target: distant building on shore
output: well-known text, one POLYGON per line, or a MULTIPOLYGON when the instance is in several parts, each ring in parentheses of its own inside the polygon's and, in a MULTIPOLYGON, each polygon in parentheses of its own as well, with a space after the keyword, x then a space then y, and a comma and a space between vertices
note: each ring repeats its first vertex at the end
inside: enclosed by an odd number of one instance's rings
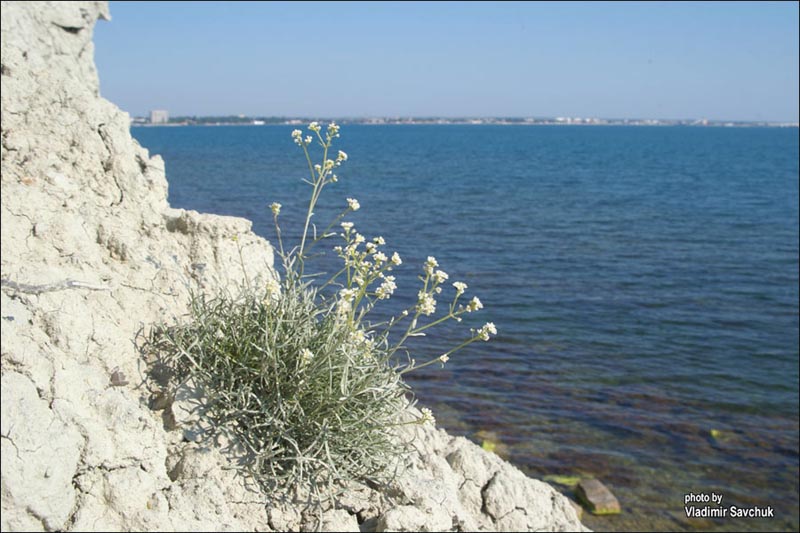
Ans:
POLYGON ((169 114, 167 110, 150 110, 150 124, 166 124, 169 120, 169 114))

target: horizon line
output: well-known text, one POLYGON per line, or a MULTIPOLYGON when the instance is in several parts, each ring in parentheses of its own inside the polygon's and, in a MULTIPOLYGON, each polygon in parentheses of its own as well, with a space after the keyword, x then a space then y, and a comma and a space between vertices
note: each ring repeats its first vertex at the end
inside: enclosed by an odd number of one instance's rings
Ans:
MULTIPOLYGON (((336 116, 308 115, 285 115, 267 114, 255 115, 231 113, 227 114, 178 114, 169 117, 170 120, 182 118, 187 119, 209 119, 214 118, 249 119, 268 119, 288 121, 325 121, 340 120, 357 121, 380 120, 405 121, 424 120, 429 121, 434 120, 447 121, 482 120, 546 121, 562 122, 567 121, 598 121, 621 122, 633 121, 638 122, 673 122, 763 124, 780 124, 799 125, 798 120, 731 119, 713 119, 704 117, 672 118, 632 117, 625 118, 613 117, 567 115, 556 116, 530 115, 455 115, 451 116, 439 115, 340 115, 336 116)), ((149 118, 149 113, 156 111, 170 111, 162 108, 153 108, 146 114, 131 115, 132 118, 149 118)))

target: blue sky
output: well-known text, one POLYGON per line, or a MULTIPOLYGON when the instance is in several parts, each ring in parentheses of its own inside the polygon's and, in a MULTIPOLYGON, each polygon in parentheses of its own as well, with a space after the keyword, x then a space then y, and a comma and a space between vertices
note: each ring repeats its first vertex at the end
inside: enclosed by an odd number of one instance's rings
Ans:
POLYGON ((587 116, 610 118, 706 118, 714 120, 798 121, 799 66, 798 2, 562 3, 489 2, 111 2, 112 22, 99 21, 94 32, 102 95, 133 115, 143 115, 153 108, 169 109, 171 115, 246 115, 327 117, 364 116, 587 116))

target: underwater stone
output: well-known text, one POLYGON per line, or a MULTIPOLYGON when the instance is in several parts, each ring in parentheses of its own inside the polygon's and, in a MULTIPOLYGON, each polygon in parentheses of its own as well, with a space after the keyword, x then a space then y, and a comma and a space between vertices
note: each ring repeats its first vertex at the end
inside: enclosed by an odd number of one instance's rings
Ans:
POLYGON ((575 491, 576 496, 584 505, 589 511, 596 515, 620 514, 621 510, 620 505, 617 499, 606 486, 598 480, 593 478, 581 480, 578 484, 575 491))

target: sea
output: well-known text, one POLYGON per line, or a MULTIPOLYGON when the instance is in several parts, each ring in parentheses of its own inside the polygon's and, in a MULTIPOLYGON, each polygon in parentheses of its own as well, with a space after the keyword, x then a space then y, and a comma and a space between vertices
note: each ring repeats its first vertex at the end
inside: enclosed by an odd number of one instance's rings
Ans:
MULTIPOLYGON (((424 261, 433 255, 452 281, 468 283, 466 298, 478 295, 485 308, 411 343, 411 355, 418 363, 440 354, 486 322, 494 322, 499 334, 489 342, 479 341, 452 355, 447 365, 433 365, 407 374, 420 405, 431 407, 441 428, 492 449, 531 476, 548 480, 569 496, 569 476, 595 476, 617 496, 623 511, 618 516, 584 516, 584 523, 594 530, 799 530, 798 261, 798 128, 440 125, 343 125, 332 149, 346 151, 348 161, 337 170, 338 182, 325 187, 312 219, 320 230, 355 197, 362 209, 345 217, 368 238, 383 236, 387 253, 400 253, 395 297, 383 304, 387 316, 415 300, 424 261), (723 506, 773 508, 774 518, 689 518, 684 507, 687 496, 721 494, 723 506)), ((294 126, 134 127, 131 134, 146 148, 165 159, 171 206, 248 218, 257 234, 276 242, 269 203, 280 202, 283 239, 287 247, 297 242, 311 190, 306 159, 290 137, 294 126)), ((318 259, 318 272, 331 272, 336 260, 331 253, 318 259)), ((333 237, 320 247, 328 250, 341 241, 333 237)), ((440 311, 453 294, 444 292, 440 311)))

